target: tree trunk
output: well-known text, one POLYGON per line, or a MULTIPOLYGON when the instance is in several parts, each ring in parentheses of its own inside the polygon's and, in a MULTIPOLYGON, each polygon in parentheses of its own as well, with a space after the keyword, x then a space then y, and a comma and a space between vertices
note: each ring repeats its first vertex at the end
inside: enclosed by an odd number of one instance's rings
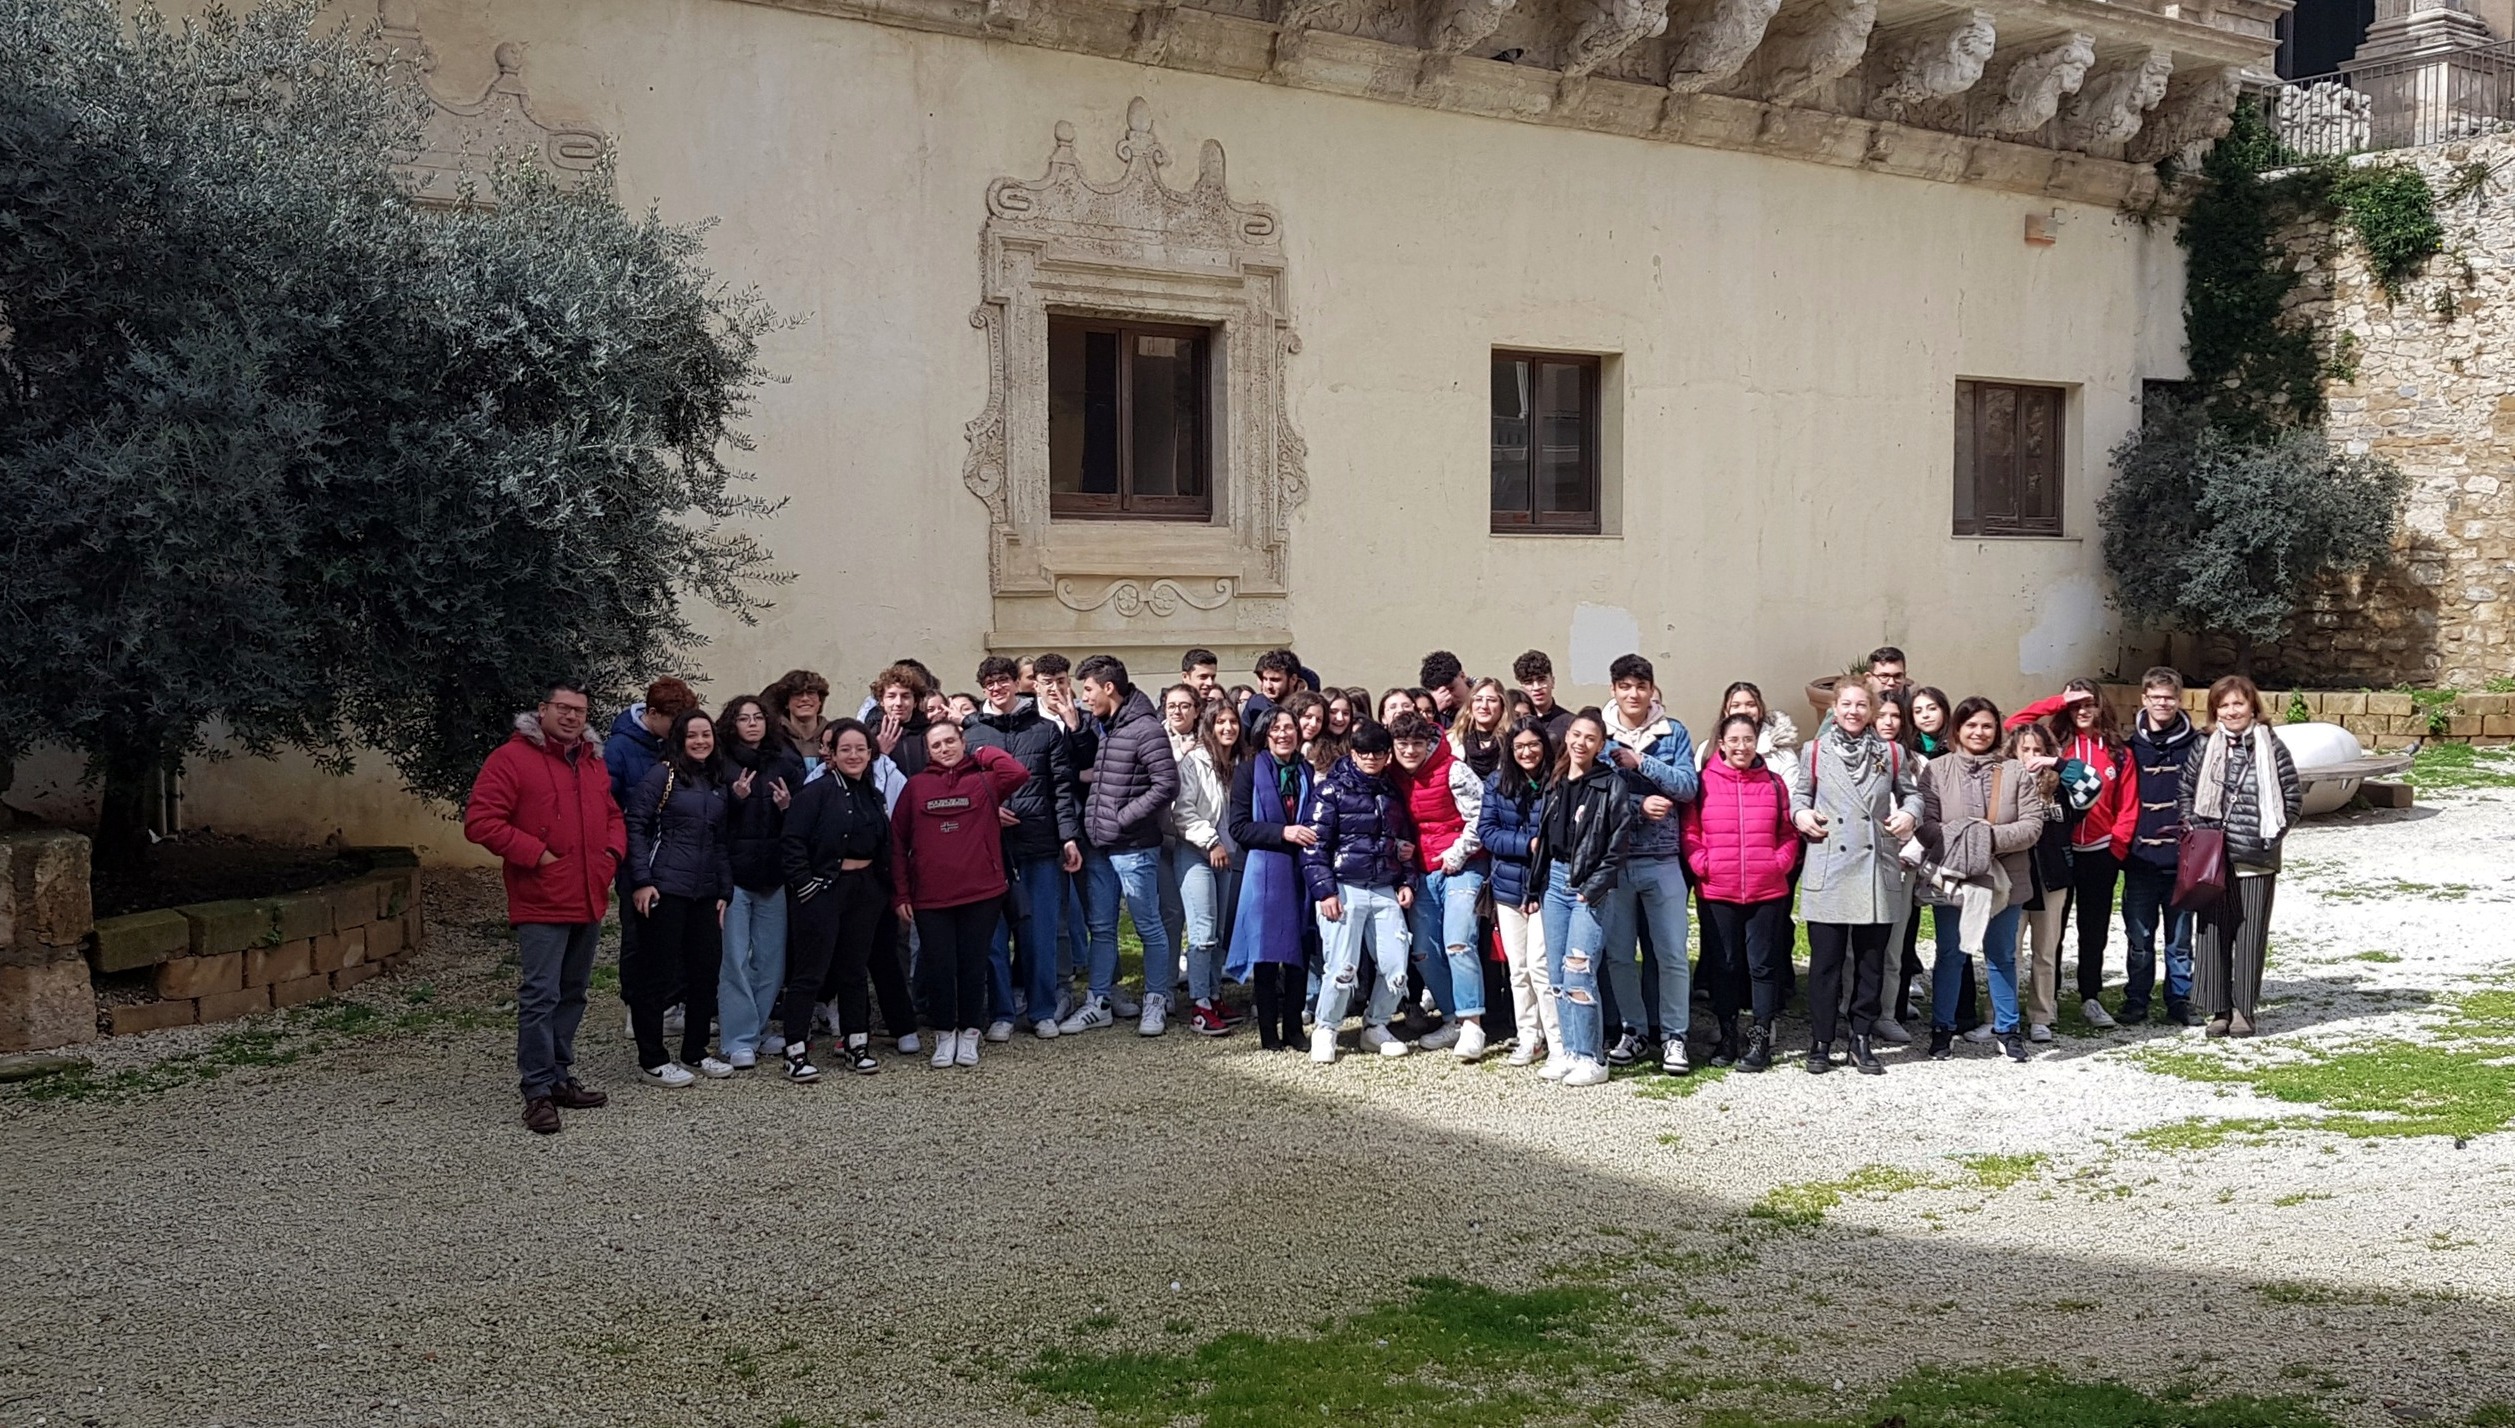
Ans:
POLYGON ((152 744, 119 745, 99 752, 103 776, 98 827, 91 853, 97 873, 120 878, 143 878, 150 868, 152 844, 151 828, 152 800, 159 785, 160 762, 152 744))
POLYGON ((2233 635, 2235 663, 2235 673, 2250 679, 2253 675, 2255 640, 2250 634, 2240 632, 2233 635))

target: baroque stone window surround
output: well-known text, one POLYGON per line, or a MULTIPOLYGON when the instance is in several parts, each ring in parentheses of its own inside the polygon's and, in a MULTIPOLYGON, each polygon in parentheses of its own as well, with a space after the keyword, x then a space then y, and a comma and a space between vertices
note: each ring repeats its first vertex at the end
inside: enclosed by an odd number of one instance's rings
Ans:
POLYGON ((964 482, 989 510, 989 568, 995 611, 990 647, 1028 649, 1065 639, 1091 639, 1103 646, 1205 644, 1255 649, 1285 637, 1290 515, 1306 496, 1305 451, 1285 412, 1284 362, 1299 346, 1291 324, 1278 219, 1270 207, 1233 202, 1225 188, 1221 144, 1206 140, 1192 187, 1173 189, 1159 174, 1169 162, 1144 99, 1136 98, 1115 151, 1125 168, 1115 184, 1092 183, 1075 153, 1075 126, 1058 122, 1046 176, 1039 179, 999 178, 988 185, 981 241, 982 299, 969 320, 986 334, 989 391, 986 407, 968 426, 964 482), (1195 325, 1214 333, 1208 381, 1214 517, 1206 523, 1051 518, 1048 485, 1048 316, 1053 312, 1195 325))

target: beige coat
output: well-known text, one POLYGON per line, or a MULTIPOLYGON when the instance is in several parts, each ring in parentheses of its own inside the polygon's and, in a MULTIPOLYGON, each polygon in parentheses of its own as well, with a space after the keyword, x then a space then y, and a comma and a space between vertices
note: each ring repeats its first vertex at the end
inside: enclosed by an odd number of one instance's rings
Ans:
POLYGON ((2007 874, 2010 886, 2008 906, 2022 905, 2034 896, 2030 853, 2042 836, 2046 815, 2036 776, 2020 762, 1989 755, 1979 758, 1953 751, 1929 762, 1920 775, 1923 804, 1921 841, 1934 862, 1943 858, 1951 835, 1967 818, 1989 822, 1991 851, 2007 874), (1987 813, 1984 804, 1996 789, 1997 807, 1987 813))

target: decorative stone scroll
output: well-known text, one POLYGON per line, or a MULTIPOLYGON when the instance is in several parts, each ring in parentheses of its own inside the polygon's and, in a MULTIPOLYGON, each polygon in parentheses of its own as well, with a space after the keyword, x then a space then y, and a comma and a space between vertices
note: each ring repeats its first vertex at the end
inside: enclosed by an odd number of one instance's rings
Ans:
POLYGON ((985 408, 967 426, 963 484, 987 506, 995 648, 1034 649, 1072 641, 1123 651, 1132 639, 1255 651, 1284 640, 1291 514, 1306 497, 1306 451, 1285 410, 1284 360, 1299 347, 1291 323, 1278 215, 1272 208, 1231 198, 1221 143, 1205 140, 1192 186, 1174 189, 1161 175, 1171 160, 1142 97, 1127 106, 1125 132, 1113 148, 1122 169, 1112 183, 1093 182, 1076 154, 1076 128, 1060 121, 1043 178, 998 178, 987 186, 981 237, 981 300, 969 319, 985 335, 989 386, 985 408), (1054 309, 1206 328, 1215 393, 1211 523, 1050 518, 1047 323, 1054 309))
POLYGON ((438 59, 419 29, 415 0, 378 0, 378 42, 388 68, 418 82, 432 103, 417 149, 397 156, 397 166, 421 203, 442 206, 490 201, 486 182, 502 156, 526 157, 563 176, 592 174, 599 166, 607 142, 600 131, 548 124, 535 113, 521 75, 522 51, 514 43, 500 43, 492 53, 498 74, 476 99, 454 100, 441 95, 434 80, 438 59))
POLYGON ((1428 47, 1434 55, 1452 57, 1466 53, 1489 38, 1512 8, 1514 0, 1443 0, 1428 29, 1428 47))
POLYGON ((2110 157, 2139 131, 2146 114, 2165 98, 2173 70, 2173 58, 2167 50, 2152 48, 2089 74, 2076 96, 2064 106, 2053 131, 2056 145, 2110 157))
POLYGON ((1778 104, 1794 104, 1855 70, 1861 62, 1876 18, 1877 0, 1811 0, 1804 4, 1784 8, 1773 21, 1754 63, 1756 97, 1778 104))
POLYGON ((1946 17, 1872 45, 1869 63, 1879 85, 1870 108, 1878 117, 1897 118, 1909 107, 1966 91, 1979 80, 1996 47, 1996 28, 1991 13, 1977 8, 1946 17))
POLYGON ((1565 82, 1580 81, 1642 41, 1663 34, 1668 26, 1668 0, 1593 0, 1557 65, 1565 82))
POLYGON ((2125 158, 2137 163, 2155 163, 2172 156, 2185 168, 2197 168, 2206 151, 2233 128, 2232 112, 2241 94, 2241 71, 2231 66, 2174 75, 2165 98, 2126 148, 2125 158))
POLYGON ((2057 42, 2024 54, 2009 64, 1997 83, 1977 89, 1980 127, 1990 133, 2004 135, 2032 134, 2051 121, 2065 98, 2078 92, 2097 56, 2093 36, 2074 31, 2057 42))
POLYGON ((1735 75, 1756 50, 1779 6, 1779 0, 1700 0, 1672 20, 1667 88, 1676 93, 1703 92, 1735 75))

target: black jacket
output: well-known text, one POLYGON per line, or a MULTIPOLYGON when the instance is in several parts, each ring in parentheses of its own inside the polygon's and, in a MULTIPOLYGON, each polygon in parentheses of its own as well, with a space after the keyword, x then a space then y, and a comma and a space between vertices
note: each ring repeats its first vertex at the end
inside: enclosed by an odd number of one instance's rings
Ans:
POLYGON ((1106 851, 1161 848, 1164 841, 1164 815, 1180 789, 1177 769, 1168 734, 1148 697, 1140 688, 1129 688, 1119 707, 1100 732, 1083 810, 1084 825, 1094 847, 1106 851))
POLYGON ((1405 797, 1394 790, 1386 778, 1366 775, 1347 756, 1315 785, 1304 821, 1319 832, 1318 842, 1298 855, 1310 899, 1318 902, 1335 895, 1339 884, 1391 890, 1408 881, 1408 862, 1399 856, 1398 843, 1413 843, 1418 835, 1405 797))
MULTIPOLYGON (((1303 813, 1298 797, 1289 811, 1281 804, 1276 789, 1267 789, 1262 803, 1256 785, 1258 758, 1254 752, 1241 759, 1234 771, 1227 809, 1227 835, 1233 845, 1244 850, 1255 849, 1297 855, 1302 851, 1284 837, 1287 828, 1301 821, 1303 813)), ((1297 754, 1292 765, 1298 770, 1296 788, 1313 784, 1315 780, 1297 754)))
POLYGON ((869 859, 885 890, 895 885, 890 872, 891 824, 882 795, 868 779, 850 779, 830 768, 798 790, 785 817, 780 847, 783 878, 798 903, 823 894, 839 873, 842 860, 869 859))
POLYGON ((728 760, 727 787, 730 807, 728 836, 734 885, 755 893, 768 893, 784 885, 780 844, 786 812, 776 805, 772 786, 782 780, 791 800, 801 792, 807 769, 786 740, 773 737, 760 746, 746 746, 729 739, 724 751, 728 760), (751 791, 748 797, 735 795, 733 784, 746 769, 752 772, 751 791))
POLYGON ((661 762, 651 769, 632 792, 630 806, 624 810, 629 842, 628 881, 631 889, 653 886, 666 895, 703 900, 729 900, 733 888, 728 831, 730 802, 720 777, 686 777, 667 762, 661 762))
MULTIPOLYGON (((2223 829, 2228 863, 2276 871, 2280 865, 2280 845, 2295 822, 2302 804, 2302 787, 2289 752, 2275 734, 2268 741, 2276 762, 2276 770, 2266 776, 2252 757, 2252 738, 2250 732, 2233 742, 2227 757, 2222 820, 2203 819, 2194 813, 2205 749, 2197 745, 2186 762, 2177 800, 2184 823, 2197 827, 2218 827, 2223 829), (2258 802, 2267 788, 2282 799, 2284 812, 2281 835, 2266 844, 2260 834, 2258 802)), ((2203 738, 2222 738, 2215 730, 2203 738)))
POLYGON ((1539 815, 1539 836, 1530 875, 1541 896, 1550 887, 1553 870, 1560 864, 1579 897, 1595 908, 1617 884, 1635 810, 1614 766, 1601 759, 1581 779, 1557 779, 1548 790, 1539 815))
POLYGON ((2172 871, 2177 864, 2181 819, 2179 802, 2186 764, 2196 758, 2200 740, 2188 716, 2178 710, 2173 723, 2163 732, 2151 732, 2144 715, 2140 716, 2129 742, 2134 781, 2131 792, 2138 802, 2137 826, 2126 858, 2155 868, 2172 871))
POLYGON ((1001 804, 1021 821, 1003 831, 1003 847, 1008 863, 1060 855, 1063 843, 1081 839, 1081 808, 1069 741, 1060 724, 1039 713, 1034 702, 1025 696, 1010 713, 1000 714, 984 709, 964 729, 970 747, 995 747, 1012 755, 1030 771, 1032 779, 1001 804))

